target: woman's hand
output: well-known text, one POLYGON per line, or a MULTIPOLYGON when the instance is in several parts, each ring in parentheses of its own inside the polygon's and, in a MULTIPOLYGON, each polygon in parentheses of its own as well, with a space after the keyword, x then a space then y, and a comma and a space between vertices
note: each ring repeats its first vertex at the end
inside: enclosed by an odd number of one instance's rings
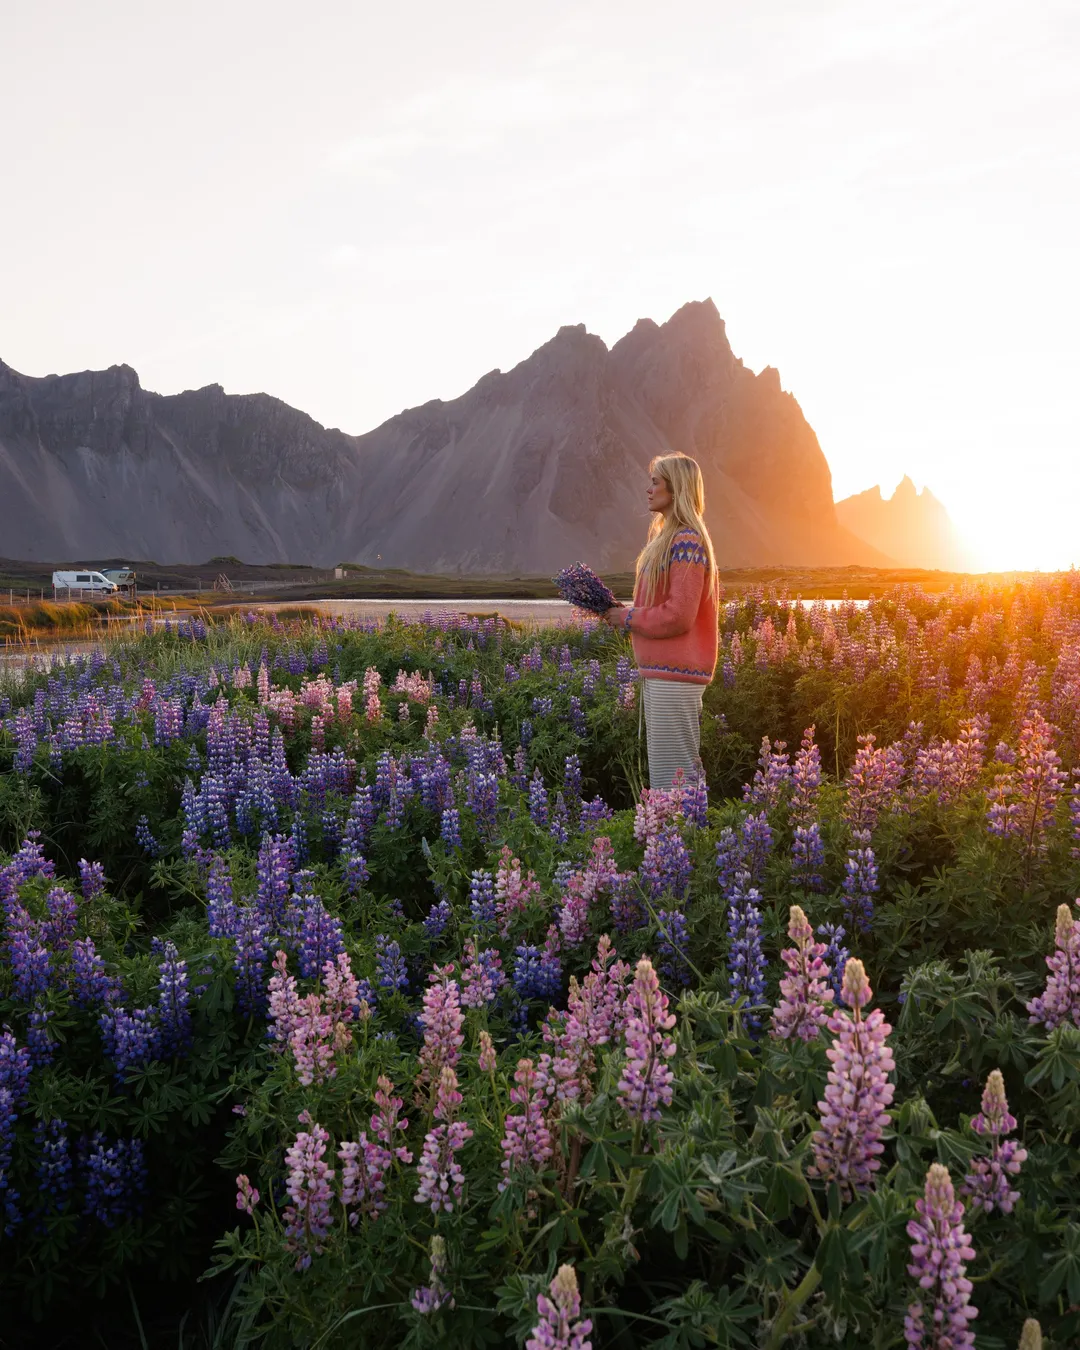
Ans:
POLYGON ((600 616, 603 621, 613 628, 621 629, 623 625, 626 606, 620 602, 616 602, 613 606, 606 611, 600 616))

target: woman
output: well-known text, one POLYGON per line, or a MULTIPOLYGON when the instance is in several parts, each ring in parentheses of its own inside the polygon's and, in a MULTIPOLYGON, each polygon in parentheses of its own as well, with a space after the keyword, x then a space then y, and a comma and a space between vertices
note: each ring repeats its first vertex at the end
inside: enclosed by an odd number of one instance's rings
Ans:
POLYGON ((633 606, 616 606, 603 615, 606 623, 630 634, 641 678, 651 788, 669 788, 678 768, 691 775, 699 758, 701 708, 704 689, 712 680, 718 651, 718 585, 713 547, 704 521, 704 489, 698 462, 680 453, 656 458, 650 466, 649 509, 653 514, 648 539, 638 558, 633 606))

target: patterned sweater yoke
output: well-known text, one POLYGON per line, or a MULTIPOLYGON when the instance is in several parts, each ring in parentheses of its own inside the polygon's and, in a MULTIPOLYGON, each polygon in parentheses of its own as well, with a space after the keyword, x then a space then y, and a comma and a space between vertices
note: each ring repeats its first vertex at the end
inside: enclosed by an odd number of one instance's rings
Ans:
POLYGON ((647 606, 639 604, 644 587, 640 579, 636 587, 634 603, 627 611, 623 627, 631 634, 634 654, 642 677, 708 685, 712 680, 718 653, 717 586, 709 583, 707 555, 699 534, 690 528, 677 533, 673 541, 668 564, 652 604, 647 606))

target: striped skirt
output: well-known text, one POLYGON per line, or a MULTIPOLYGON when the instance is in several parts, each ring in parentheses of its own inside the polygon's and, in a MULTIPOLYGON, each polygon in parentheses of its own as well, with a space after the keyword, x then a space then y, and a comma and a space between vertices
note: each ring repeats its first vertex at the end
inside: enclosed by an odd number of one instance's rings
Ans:
POLYGON ((701 710, 705 686, 656 678, 643 678, 641 682, 643 712, 646 730, 650 788, 670 788, 676 770, 682 768, 686 777, 690 777, 699 758, 701 710))

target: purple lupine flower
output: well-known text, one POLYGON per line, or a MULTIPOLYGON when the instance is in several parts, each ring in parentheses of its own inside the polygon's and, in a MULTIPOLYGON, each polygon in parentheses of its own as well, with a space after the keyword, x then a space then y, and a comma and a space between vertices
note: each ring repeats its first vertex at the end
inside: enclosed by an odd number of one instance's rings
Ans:
POLYGON ((81 858, 78 863, 81 887, 84 898, 87 902, 91 902, 105 891, 107 883, 103 865, 99 862, 90 862, 81 858))
POLYGON ((122 1219, 138 1212, 141 1207, 140 1198, 146 1183, 146 1170, 142 1143, 135 1139, 118 1139, 115 1144, 107 1146, 104 1134, 97 1132, 92 1136, 83 1157, 85 1188, 84 1211, 96 1218, 107 1228, 114 1228, 122 1219))
POLYGON ((452 917, 452 911, 449 902, 444 898, 432 904, 426 917, 423 922, 424 933, 430 941, 435 941, 443 935, 452 917))
POLYGON ((237 973, 236 982, 237 1005, 246 1014, 259 1014, 265 1006, 265 974, 269 949, 270 926, 256 904, 239 907, 236 912, 234 967, 237 973))
POLYGON ((461 849, 460 813, 456 807, 448 807, 442 812, 441 823, 441 836, 448 849, 461 849))
POLYGON ((872 732, 857 737, 859 747, 846 780, 847 794, 844 811, 846 821, 856 833, 871 834, 876 826, 879 816, 892 801, 904 775, 905 769, 903 750, 900 745, 875 748, 875 737, 872 732))
POLYGON ((211 937, 219 938, 232 936, 235 924, 235 908, 229 859, 225 854, 212 853, 207 884, 207 907, 208 929, 211 937))
POLYGON ((191 1042, 191 1028, 190 991, 187 986, 187 963, 180 958, 176 946, 169 940, 164 946, 158 981, 158 1043, 161 1053, 166 1056, 183 1053, 191 1042))
POLYGON ((880 1135, 888 1122, 887 1110, 895 1090, 888 1077, 895 1067, 887 1038, 891 1028, 880 1009, 874 1009, 864 1018, 863 1011, 873 994, 861 960, 851 958, 845 967, 841 995, 850 1012, 838 1009, 826 1023, 835 1038, 827 1053, 831 1063, 824 1099, 818 1103, 822 1126, 811 1140, 815 1157, 807 1173, 827 1182, 837 1182, 844 1200, 871 1188, 884 1148, 880 1135))
POLYGON ((456 1305, 444 1282, 447 1266, 445 1239, 437 1234, 432 1236, 429 1248, 430 1274, 430 1283, 414 1290, 410 1299, 412 1307, 423 1316, 429 1316, 446 1306, 451 1309, 456 1305))
POLYGON ((512 977, 513 984, 522 1000, 534 999, 549 1000, 558 997, 562 986, 562 973, 561 962, 558 956, 532 944, 521 944, 515 948, 515 960, 512 977))
POLYGON ((726 826, 721 829, 716 842, 716 857, 717 881, 720 892, 725 896, 729 896, 735 884, 736 877, 745 870, 744 861, 744 851, 740 837, 732 827, 726 826))
POLYGON ((781 951, 781 959, 788 972, 780 981, 780 1000, 773 1012, 770 1034, 777 1039, 796 1037, 805 1041, 815 1039, 826 1021, 833 999, 833 992, 828 983, 830 970, 822 959, 827 949, 825 943, 814 943, 812 929, 801 906, 790 906, 788 932, 794 946, 781 951))
POLYGON ((635 1122, 645 1123, 661 1119, 660 1105, 668 1106, 672 1103, 674 1074, 667 1062, 675 1053, 675 1041, 667 1034, 675 1025, 675 1015, 668 1012, 668 1000, 662 990, 651 962, 643 957, 638 963, 632 984, 623 1007, 623 1030, 626 1048, 626 1059, 618 1087, 620 1105, 635 1122))
POLYGON ((873 896, 878 888, 878 875, 874 851, 869 845, 870 833, 855 834, 856 846, 849 850, 845 866, 845 878, 843 886, 843 897, 845 908, 852 919, 864 932, 869 930, 873 916, 873 896))
POLYGON ((26 1041, 33 1068, 42 1067, 52 1062, 59 1044, 48 1036, 48 1022, 54 1014, 39 1002, 29 1013, 26 1041))
POLYGON ((822 878, 821 870, 825 862, 824 846, 821 837, 819 824, 813 820, 807 825, 798 825, 794 828, 791 857, 792 861, 792 882, 797 886, 810 890, 817 890, 821 888, 822 878))
POLYGON ((790 792, 792 773, 789 756, 786 750, 786 741, 777 741, 774 747, 767 734, 762 740, 758 763, 752 782, 744 786, 743 793, 744 800, 765 810, 776 808, 790 792))
POLYGON ((504 1175, 497 1186, 500 1192, 510 1186, 518 1173, 541 1172, 553 1153, 552 1138, 545 1120, 545 1113, 548 1103, 547 1093, 539 1082, 533 1060, 523 1057, 518 1063, 514 1076, 515 1087, 510 1089, 510 1102, 522 1109, 518 1112, 507 1112, 501 1146, 504 1156, 501 1166, 504 1175))
POLYGON ((552 580, 564 600, 575 607, 596 614, 604 613, 617 603, 613 594, 603 581, 586 565, 580 562, 575 562, 557 573, 552 580))
POLYGON ((572 814, 580 808, 582 779, 580 760, 577 754, 567 755, 565 760, 563 790, 572 814))
POLYGON ((762 812, 748 815, 741 825, 742 847, 742 864, 740 870, 748 870, 753 884, 760 885, 764 878, 767 860, 773 848, 774 838, 766 813, 762 812))
POLYGON ((470 888, 470 910, 474 925, 481 926, 495 923, 497 912, 493 877, 490 872, 481 870, 472 872, 470 888))
POLYGON ((563 939, 572 946, 578 945, 586 940, 590 933, 588 917, 589 892, 580 874, 573 874, 569 880, 563 900, 559 909, 558 926, 563 939))
POLYGON ((350 853, 343 856, 343 874, 347 892, 352 895, 357 895, 369 879, 369 872, 366 860, 362 855, 350 853))
POLYGON ((116 1075, 122 1082, 127 1069, 140 1067, 154 1059, 158 1041, 157 1031, 148 1009, 136 1009, 130 1012, 122 1007, 110 1007, 97 1018, 105 1053, 114 1063, 116 1075))
MULTIPOLYGON (((754 888, 744 889, 749 877, 744 872, 741 876, 742 884, 737 882, 728 903, 729 954, 728 958, 730 998, 734 1001, 744 998, 748 1007, 764 1003, 766 965, 761 935, 762 918, 760 907, 761 894, 754 888)), ((743 1021, 752 1035, 760 1029, 761 1020, 758 1014, 744 1010, 743 1021)))
POLYGON ((1058 907, 1055 932, 1056 951, 1045 960, 1050 971, 1044 991, 1026 1005, 1031 1023, 1044 1025, 1049 1032, 1065 1022, 1080 1027, 1080 922, 1074 918, 1068 906, 1063 904, 1058 907))
POLYGON ((148 817, 144 814, 139 817, 135 826, 135 838, 141 849, 150 857, 159 857, 163 852, 162 847, 151 831, 148 817))
POLYGON ((76 939, 72 946, 71 983, 73 999, 77 1007, 87 1008, 99 1003, 105 1003, 118 996, 119 988, 117 981, 107 975, 104 960, 97 952, 92 938, 76 939))
POLYGON ((315 978, 328 960, 332 960, 345 950, 341 921, 327 910, 319 896, 307 895, 305 901, 299 931, 299 955, 300 975, 305 978, 315 978))
POLYGON ((549 820, 549 805, 548 794, 540 770, 535 768, 529 786, 528 803, 529 815, 533 822, 542 829, 548 828, 549 820))
POLYGON ((964 1205, 956 1199, 948 1169, 936 1162, 928 1170, 923 1197, 915 1202, 919 1217, 909 1222, 906 1228, 911 1241, 912 1262, 908 1267, 909 1274, 918 1281, 922 1297, 910 1305, 905 1318, 904 1337, 908 1345, 919 1350, 964 1350, 976 1343, 969 1324, 979 1313, 969 1302, 973 1285, 966 1275, 966 1263, 974 1259, 975 1254, 963 1225, 964 1205))
POLYGON ((657 916, 657 946, 662 958, 659 968, 662 975, 674 984, 686 986, 690 984, 691 976, 687 955, 689 944, 689 932, 685 914, 679 910, 661 910, 657 916))
POLYGON ((843 940, 847 933, 843 925, 822 924, 818 926, 817 933, 828 941, 822 960, 829 972, 828 982, 833 992, 835 1006, 844 1006, 842 991, 843 975, 850 953, 843 940))
POLYGON ((588 1338, 593 1326, 590 1318, 580 1320, 581 1302, 574 1266, 563 1264, 549 1286, 549 1295, 537 1295, 537 1308, 539 1319, 525 1345, 525 1350, 592 1350, 592 1341, 588 1338))
POLYGON ((1009 1113, 1003 1078, 999 1069, 993 1069, 988 1077, 982 1097, 982 1111, 970 1121, 974 1133, 991 1136, 991 1156, 974 1159, 961 1187, 961 1194, 970 1201, 972 1208, 991 1214, 996 1206, 1004 1213, 1010 1213, 1019 1197, 1019 1192, 1011 1189, 1011 1178, 1017 1174, 1028 1155, 1019 1141, 1003 1138, 1017 1127, 1016 1118, 1009 1113))
POLYGON ((288 1169, 286 1190, 292 1203, 283 1210, 286 1249, 296 1254, 295 1270, 308 1269, 313 1256, 323 1252, 323 1243, 333 1224, 333 1218, 330 1210, 331 1186, 335 1171, 323 1161, 330 1135, 304 1111, 300 1119, 310 1127, 309 1131, 300 1131, 284 1156, 288 1169))
POLYGON ((562 792, 557 790, 549 828, 549 835, 558 843, 564 845, 568 842, 570 822, 568 809, 562 792))
POLYGON ((46 898, 46 905, 50 916, 41 924, 40 931, 42 941, 54 951, 60 953, 67 951, 73 938, 77 921, 78 907, 74 896, 64 885, 51 888, 46 898))
POLYGON ((612 883, 610 907, 613 925, 619 933, 624 934, 646 925, 648 916, 640 896, 636 875, 632 873, 618 875, 612 883))
POLYGON ((592 826, 605 822, 614 818, 614 812, 602 797, 596 797, 582 802, 580 822, 583 831, 592 826))
POLYGON ((707 784, 704 770, 699 761, 688 782, 682 790, 681 807, 682 813, 687 823, 696 828, 707 828, 708 797, 707 784))
POLYGON ((643 882, 654 901, 669 893, 677 902, 685 898, 692 868, 692 864, 677 823, 673 821, 662 826, 658 833, 650 835, 646 843, 640 874, 643 882))
POLYGON ((279 933, 284 929, 292 883, 292 872, 297 860, 291 848, 289 839, 280 835, 274 836, 263 834, 256 864, 256 890, 255 905, 267 925, 268 932, 279 933))
POLYGON ((405 962, 398 942, 381 933, 376 935, 376 981, 379 987, 390 991, 405 990, 408 986, 408 976, 405 962))
POLYGON ((458 1063, 464 1038, 462 1031, 464 1020, 460 1005, 460 994, 457 982, 451 978, 454 970, 453 963, 443 967, 436 966, 428 979, 428 987, 423 994, 423 1008, 419 1019, 423 1029, 424 1039, 419 1058, 421 1068, 417 1078, 418 1085, 428 1084, 433 1090, 438 1084, 440 1072, 444 1066, 453 1067, 458 1063))
POLYGON ((463 1199, 464 1173, 456 1157, 473 1133, 467 1122, 456 1120, 456 1113, 462 1099, 454 1069, 444 1064, 438 1078, 434 1116, 437 1122, 426 1135, 417 1169, 420 1183, 414 1198, 415 1203, 427 1204, 436 1216, 442 1211, 453 1213, 454 1202, 463 1199))
POLYGON ((51 954, 43 942, 40 927, 21 904, 14 900, 9 907, 8 924, 8 942, 10 962, 14 980, 12 991, 16 1000, 25 1003, 32 1003, 49 988, 52 974, 51 954))
POLYGON ((54 1118, 47 1124, 41 1119, 34 1126, 34 1140, 38 1155, 36 1174, 39 1212, 46 1216, 59 1213, 66 1209, 72 1186, 72 1159, 66 1124, 62 1119, 54 1118))
POLYGON ((815 726, 811 725, 804 732, 800 748, 796 754, 792 772, 790 816, 793 826, 809 827, 814 818, 822 778, 820 750, 815 741, 815 726))

